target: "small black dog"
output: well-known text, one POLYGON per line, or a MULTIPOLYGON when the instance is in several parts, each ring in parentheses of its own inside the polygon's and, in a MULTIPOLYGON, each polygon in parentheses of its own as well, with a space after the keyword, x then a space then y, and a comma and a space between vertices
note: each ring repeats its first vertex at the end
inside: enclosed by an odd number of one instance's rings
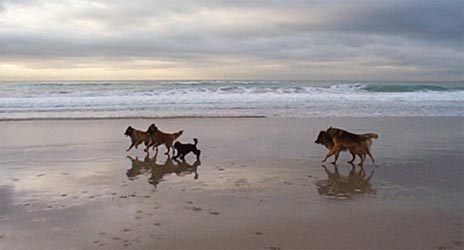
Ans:
POLYGON ((195 137, 194 140, 194 144, 183 144, 179 142, 175 142, 174 147, 176 149, 177 153, 178 154, 174 156, 173 159, 175 159, 179 157, 182 159, 184 159, 187 154, 191 152, 193 152, 196 156, 198 160, 202 151, 198 150, 196 146, 197 146, 198 141, 195 137))

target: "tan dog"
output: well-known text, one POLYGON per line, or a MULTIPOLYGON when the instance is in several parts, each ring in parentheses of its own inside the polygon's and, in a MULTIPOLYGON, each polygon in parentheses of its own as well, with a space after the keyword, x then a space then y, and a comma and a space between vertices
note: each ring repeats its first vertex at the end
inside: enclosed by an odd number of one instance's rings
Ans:
POLYGON ((152 144, 151 143, 151 138, 149 134, 149 133, 139 130, 135 129, 130 126, 126 129, 126 131, 124 135, 129 136, 131 139, 131 143, 130 147, 125 151, 128 151, 132 149, 132 147, 138 148, 136 147, 143 142, 145 144, 146 148, 144 151, 148 152, 148 145, 152 144))
POLYGON ((334 160, 332 163, 335 164, 338 158, 339 152, 344 148, 348 149, 349 151, 358 155, 361 159, 360 165, 362 165, 367 155, 371 158, 372 161, 375 165, 375 161, 369 150, 369 147, 372 143, 372 139, 379 137, 376 133, 356 134, 340 129, 331 127, 326 131, 328 136, 332 138, 333 143, 333 147, 327 153, 324 157, 322 161, 325 162, 329 156, 335 155, 334 160))
POLYGON ((171 147, 172 148, 173 148, 173 144, 176 139, 182 135, 183 131, 184 130, 181 130, 175 133, 166 133, 161 131, 157 128, 155 124, 151 124, 148 129, 147 131, 151 138, 151 143, 147 147, 147 148, 151 146, 156 147, 163 144, 166 146, 167 150, 166 155, 169 155, 171 147))

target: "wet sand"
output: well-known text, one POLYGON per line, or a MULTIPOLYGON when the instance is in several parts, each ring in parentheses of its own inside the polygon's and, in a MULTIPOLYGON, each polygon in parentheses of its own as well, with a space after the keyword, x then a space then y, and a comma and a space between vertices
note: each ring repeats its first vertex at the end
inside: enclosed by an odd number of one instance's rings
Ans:
POLYGON ((128 125, 145 129, 153 119, 2 121, 0 125, 0 249, 151 249, 158 248, 181 249, 233 248, 274 249, 314 248, 319 249, 463 249, 463 193, 464 117, 449 118, 322 118, 300 119, 244 118, 161 119, 155 121, 160 129, 167 131, 185 130, 181 142, 190 142, 197 137, 202 154, 199 162, 190 154, 185 162, 168 159, 162 146, 157 157, 152 152, 148 158, 141 148, 126 152, 130 140, 122 135, 128 125), (330 125, 341 127, 356 132, 376 132, 381 136, 371 147, 378 166, 367 161, 363 168, 346 163, 350 157, 348 153, 342 153, 337 167, 331 164, 322 165, 320 160, 327 149, 313 143, 319 130, 330 125))

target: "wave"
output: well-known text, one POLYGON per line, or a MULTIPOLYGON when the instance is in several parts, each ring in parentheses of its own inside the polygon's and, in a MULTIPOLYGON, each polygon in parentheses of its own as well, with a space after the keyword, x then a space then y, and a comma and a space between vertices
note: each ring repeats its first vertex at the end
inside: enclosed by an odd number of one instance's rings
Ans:
POLYGON ((462 116, 464 108, 464 88, 458 84, 378 83, 312 82, 246 81, 136 81, 134 82, 90 82, 16 83, 0 84, 0 119, 42 117, 62 118, 67 117, 91 117, 150 116, 208 116, 229 115, 293 117, 328 116, 462 116))
POLYGON ((424 84, 369 84, 364 86, 363 85, 362 89, 367 91, 374 92, 415 92, 434 91, 441 92, 446 91, 444 92, 451 91, 460 91, 464 90, 464 87, 448 87, 436 85, 424 84))

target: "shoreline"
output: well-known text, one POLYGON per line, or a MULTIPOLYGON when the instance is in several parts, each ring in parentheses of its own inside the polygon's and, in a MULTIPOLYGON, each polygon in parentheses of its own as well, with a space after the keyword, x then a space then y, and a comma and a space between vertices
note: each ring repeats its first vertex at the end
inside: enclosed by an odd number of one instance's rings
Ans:
POLYGON ((165 116, 161 117, 149 116, 138 116, 130 117, 132 116, 120 117, 89 117, 75 118, 71 117, 53 118, 6 118, 4 119, 0 118, 0 122, 30 121, 58 121, 77 120, 75 121, 84 120, 135 120, 158 119, 162 120, 193 119, 363 119, 390 118, 417 119, 424 118, 422 119, 437 118, 464 118, 464 116, 420 116, 322 116, 300 117, 283 117, 259 115, 244 115, 236 116, 230 115, 232 116, 165 116))
POLYGON ((129 117, 131 116, 125 117, 91 117, 75 118, 69 117, 71 118, 62 117, 64 118, 23 118, 1 119, 0 117, 0 122, 13 121, 58 121, 65 120, 63 121, 70 120, 124 120, 137 119, 135 120, 144 119, 200 119, 220 119, 239 118, 243 119, 252 118, 271 118, 264 116, 249 116, 243 115, 245 116, 175 116, 155 117, 143 116, 129 117))

